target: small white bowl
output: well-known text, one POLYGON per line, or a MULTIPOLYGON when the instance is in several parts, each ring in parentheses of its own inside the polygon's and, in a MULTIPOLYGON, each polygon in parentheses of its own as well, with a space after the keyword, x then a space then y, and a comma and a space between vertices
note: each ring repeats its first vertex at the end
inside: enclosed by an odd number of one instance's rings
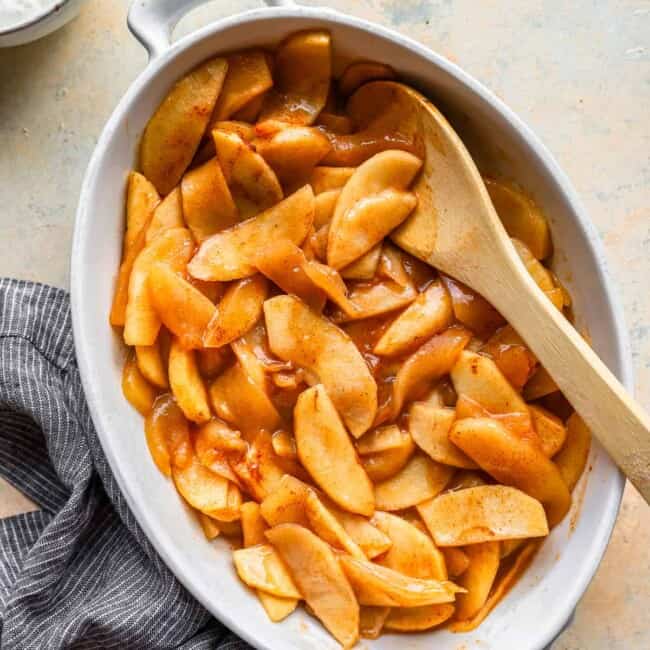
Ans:
POLYGON ((25 44, 36 40, 58 29, 78 15, 82 4, 86 0, 52 0, 41 12, 23 22, 4 27, 0 23, 0 47, 7 47, 25 44))
MULTIPOLYGON (((276 650, 334 648, 338 645, 313 618, 298 610, 281 624, 270 623, 255 596, 238 580, 233 569, 230 549, 225 542, 208 543, 171 483, 156 470, 146 446, 142 419, 126 402, 119 387, 125 348, 107 322, 122 245, 125 179, 136 162, 138 144, 144 125, 174 82, 199 63, 219 53, 276 42, 292 32, 316 27, 331 30, 337 60, 371 59, 391 64, 403 79, 419 88, 446 112, 480 165, 509 176, 531 191, 549 217, 556 249, 555 270, 571 290, 580 321, 588 324, 595 349, 628 389, 632 389, 632 371, 626 334, 616 296, 610 287, 598 238, 566 176, 534 134, 499 99, 455 65, 412 40, 383 27, 327 9, 288 7, 250 11, 209 25, 169 46, 171 27, 197 0, 138 0, 132 6, 128 24, 154 57, 150 64, 129 89, 110 118, 98 142, 85 177, 76 222, 71 267, 73 324, 78 362, 92 417, 108 460, 129 507, 165 562, 194 596, 219 619, 256 647, 276 650)), ((462 636, 443 631, 411 635, 387 635, 374 642, 363 641, 363 647, 455 650, 460 647, 502 650, 539 650, 547 646, 563 628, 597 568, 614 525, 624 485, 623 477, 599 445, 594 441, 588 471, 576 488, 574 510, 550 535, 524 576, 478 629, 462 636)))

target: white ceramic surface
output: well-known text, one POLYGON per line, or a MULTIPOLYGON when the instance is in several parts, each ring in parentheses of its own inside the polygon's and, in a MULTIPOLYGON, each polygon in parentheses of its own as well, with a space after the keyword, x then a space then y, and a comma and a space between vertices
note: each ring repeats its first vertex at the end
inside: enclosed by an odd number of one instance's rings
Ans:
MULTIPOLYGON (((76 221, 71 271, 74 328, 78 359, 91 412, 103 446, 127 502, 162 557, 190 591, 219 619, 259 648, 333 648, 337 646, 312 618, 298 612, 281 624, 270 624, 257 600, 239 583, 232 568, 230 552, 224 542, 209 543, 173 488, 151 463, 142 432, 142 418, 125 402, 119 387, 124 350, 107 320, 121 247, 124 190, 127 171, 134 165, 139 138, 146 121, 173 82, 202 60, 217 53, 253 45, 274 43, 295 30, 324 26, 331 31, 338 61, 369 57, 391 63, 405 79, 420 88, 445 110, 483 168, 503 172, 529 189, 550 217, 557 249, 555 269, 572 290, 580 322, 587 323, 596 350, 630 390, 632 378, 627 342, 618 306, 608 285, 600 245, 566 177, 532 133, 496 98, 453 64, 395 32, 327 9, 279 8, 251 11, 207 26, 164 50, 169 28, 159 21, 179 18, 178 2, 138 2, 139 14, 132 12, 130 26, 157 56, 127 92, 110 119, 98 143, 85 178, 76 221)), ((435 632, 435 648, 450 650, 462 647, 528 650, 544 648, 560 631, 595 571, 614 523, 623 487, 622 477, 598 445, 593 446, 588 479, 577 486, 575 511, 549 537, 526 574, 480 628, 467 636, 435 632)), ((426 649, 433 641, 432 634, 406 636, 387 635, 365 647, 426 649)))
POLYGON ((53 0, 52 4, 36 16, 22 23, 6 29, 0 28, 0 47, 7 47, 25 44, 46 36, 64 25, 78 15, 82 4, 86 0, 53 0))

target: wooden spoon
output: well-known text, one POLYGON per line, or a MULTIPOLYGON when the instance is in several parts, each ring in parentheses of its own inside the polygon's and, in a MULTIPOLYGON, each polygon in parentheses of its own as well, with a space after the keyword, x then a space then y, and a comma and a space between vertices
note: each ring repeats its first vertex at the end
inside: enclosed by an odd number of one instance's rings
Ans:
POLYGON ((415 212, 393 236, 394 240, 407 251, 474 289, 492 303, 520 334, 570 402, 621 469, 646 500, 650 503, 650 418, 632 398, 584 340, 537 286, 523 265, 497 215, 478 170, 461 140, 443 116, 428 100, 412 89, 395 82, 373 82, 374 92, 390 99, 391 106, 400 105, 404 110, 403 129, 417 134, 425 149, 425 165, 415 188, 419 203, 415 212))

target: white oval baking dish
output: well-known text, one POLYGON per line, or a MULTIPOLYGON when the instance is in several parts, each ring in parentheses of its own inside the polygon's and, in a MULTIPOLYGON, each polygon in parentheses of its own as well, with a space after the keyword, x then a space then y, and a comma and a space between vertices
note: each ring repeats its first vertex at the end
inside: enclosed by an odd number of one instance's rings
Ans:
MULTIPOLYGON (((123 494, 145 533, 176 576, 209 611, 256 647, 276 650, 338 647, 331 637, 311 617, 298 611, 281 624, 270 623, 256 598, 237 580, 230 555, 223 542, 209 543, 173 488, 151 462, 142 431, 142 419, 125 400, 119 388, 124 349, 107 321, 122 245, 124 189, 127 172, 135 165, 139 139, 145 124, 174 81, 209 56, 250 46, 275 43, 293 31, 317 27, 331 30, 337 60, 372 59, 391 64, 403 78, 424 92, 446 112, 481 166, 510 176, 530 191, 549 216, 556 248, 555 269, 573 294, 580 323, 588 323, 595 349, 628 389, 632 390, 632 371, 627 338, 618 303, 609 283, 600 243, 566 176, 532 132, 494 95, 451 62, 396 32, 328 9, 282 6, 247 12, 210 24, 169 46, 169 36, 174 23, 201 0, 135 0, 129 16, 129 26, 151 54, 151 61, 114 110, 99 140, 86 173, 77 213, 71 264, 73 324, 78 361, 90 410, 105 452, 123 494)), ((484 623, 471 634, 457 635, 442 631, 405 636, 387 635, 374 642, 363 641, 363 646, 379 649, 400 648, 449 650, 467 647, 500 650, 540 650, 549 644, 563 628, 597 568, 614 525, 625 480, 597 442, 592 449, 588 474, 576 488, 574 510, 546 541, 526 574, 484 623)))

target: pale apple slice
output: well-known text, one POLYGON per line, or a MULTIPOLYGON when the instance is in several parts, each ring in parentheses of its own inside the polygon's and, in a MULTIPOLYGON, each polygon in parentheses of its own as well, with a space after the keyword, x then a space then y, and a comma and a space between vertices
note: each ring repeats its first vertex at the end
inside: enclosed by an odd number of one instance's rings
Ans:
POLYGON ((228 65, 226 59, 219 57, 203 63, 177 82, 165 98, 149 121, 142 136, 140 147, 140 166, 144 175, 151 181, 162 195, 169 193, 178 183, 193 157, 207 126, 225 78, 228 65))
POLYGON ((271 208, 252 218, 214 235, 203 243, 188 266, 189 273, 197 279, 226 281, 243 278, 254 274, 256 270, 253 261, 257 258, 259 249, 267 246, 270 241, 288 239, 297 245, 301 244, 312 226, 314 214, 314 196, 310 186, 305 186, 271 208))
POLYGON ((379 275, 391 280, 401 286, 412 285, 412 280, 404 267, 405 263, 406 253, 397 247, 389 241, 384 241, 382 248, 382 252, 378 269, 379 275))
POLYGON ((339 562, 353 589, 359 604, 366 606, 415 607, 426 605, 453 602, 458 592, 463 593, 463 589, 448 581, 412 578, 389 568, 381 566, 369 561, 356 559, 346 555, 340 555, 339 562))
POLYGON ((207 422, 211 416, 207 392, 198 370, 194 351, 184 348, 177 339, 174 339, 170 349, 168 373, 171 390, 185 416, 190 420, 197 423, 207 422))
POLYGON ((310 608, 328 630, 344 648, 351 648, 358 639, 359 621, 359 607, 353 591, 330 547, 307 529, 296 524, 281 524, 266 532, 267 539, 275 548, 287 566, 299 591, 310 608))
POLYGON ((305 512, 311 528, 319 537, 334 547, 345 551, 354 557, 365 559, 367 558, 361 549, 346 531, 336 518, 323 503, 317 494, 314 490, 309 490, 305 502, 305 512))
POLYGON ((412 438, 408 432, 402 432, 401 441, 400 446, 391 449, 361 456, 361 462, 368 476, 372 482, 376 484, 384 481, 394 476, 405 467, 407 463, 417 448, 412 438))
POLYGON ((272 431, 281 425, 281 419, 279 414, 264 389, 247 374, 241 364, 237 362, 223 372, 210 386, 210 397, 216 413, 223 419, 236 427, 246 435, 255 434, 262 429, 272 431))
POLYGON ((379 637, 382 631, 385 622, 391 610, 389 607, 367 607, 365 606, 360 608, 360 620, 359 629, 361 638, 375 639, 379 637))
POLYGON ((414 195, 404 192, 419 170, 422 160, 404 151, 388 150, 375 155, 358 167, 343 189, 335 208, 328 237, 328 264, 334 268, 340 268, 350 263, 371 248, 406 218, 417 202, 414 195))
POLYGON ((239 220, 239 214, 230 192, 220 164, 217 158, 212 158, 200 166, 188 171, 183 177, 181 183, 182 205, 184 218, 196 241, 200 243, 212 235, 236 224, 239 220))
POLYGON ((212 133, 218 158, 226 181, 233 192, 238 191, 257 206, 259 210, 265 210, 282 200, 283 194, 281 186, 275 173, 260 154, 253 150, 251 146, 235 133, 215 129, 212 133))
POLYGON ((267 495, 260 505, 260 513, 270 526, 275 526, 285 523, 295 523, 309 528, 309 523, 305 510, 305 503, 310 486, 292 476, 285 474, 281 479, 276 489, 271 493, 267 495))
POLYGON ((467 469, 476 469, 477 465, 449 440, 449 433, 455 420, 455 412, 453 408, 440 408, 421 402, 414 402, 409 409, 409 431, 415 443, 436 462, 467 469))
POLYGON ((254 141, 255 149, 273 169, 282 184, 295 183, 297 179, 307 179, 314 168, 329 151, 331 147, 328 139, 321 130, 313 127, 299 126, 290 126, 280 130, 268 138, 259 138, 254 141))
POLYGON ((218 120, 226 120, 253 100, 272 87, 273 81, 267 54, 263 50, 255 49, 247 49, 227 55, 228 70, 213 112, 211 126, 218 120))
POLYGON ((266 278, 259 274, 237 281, 229 287, 219 303, 212 318, 208 324, 203 335, 203 343, 205 347, 221 347, 236 340, 242 336, 255 325, 262 315, 263 304, 268 294, 269 287, 266 278))
POLYGON ((155 463, 163 474, 170 477, 172 464, 182 469, 192 462, 192 448, 188 422, 175 400, 170 394, 165 394, 158 397, 154 403, 151 411, 145 418, 145 434, 148 446, 155 463))
POLYGON ((305 303, 291 296, 278 296, 265 301, 264 307, 269 343, 272 351, 281 359, 292 362, 314 373, 322 383, 352 435, 358 437, 371 427, 377 408, 377 387, 364 359, 354 343, 341 329, 307 307, 305 303))
POLYGON ((469 619, 479 611, 486 601, 488 597, 496 576, 500 561, 500 550, 498 542, 486 542, 470 545, 465 549, 470 561, 467 569, 459 579, 459 583, 468 591, 458 595, 457 599, 455 616, 456 620, 461 621, 469 619))
POLYGON ((178 491, 191 506, 211 516, 213 513, 222 511, 228 507, 228 494, 229 480, 212 472, 201 464, 196 456, 192 455, 190 463, 185 467, 178 467, 173 463, 171 467, 174 483, 178 491))
POLYGON ((549 533, 546 517, 541 503, 518 489, 502 485, 484 485, 444 493, 418 506, 418 511, 429 529, 436 543, 441 546, 463 546, 482 542, 545 536, 549 533))
POLYGON ((404 445, 404 440, 409 434, 403 431, 396 425, 386 425, 373 430, 367 433, 357 441, 356 446, 358 453, 362 456, 394 449, 404 445))
POLYGON ((315 481, 333 501, 346 510, 359 514, 370 516, 374 510, 374 501, 372 484, 360 464, 353 445, 331 399, 321 383, 301 393, 294 410, 294 429, 299 457, 303 465, 315 481))
POLYGON ((369 82, 379 80, 388 80, 395 79, 396 75, 391 67, 382 63, 370 61, 358 61, 348 65, 339 79, 338 88, 341 94, 346 97, 350 95, 362 85, 369 82))
POLYGON ((265 531, 269 528, 261 514, 259 504, 253 501, 249 501, 241 505, 241 521, 244 547, 249 547, 266 543, 265 531))
POLYGON ((325 303, 326 299, 325 293, 314 284, 305 271, 307 260, 302 250, 291 241, 287 239, 269 242, 259 252, 255 260, 255 264, 259 271, 287 293, 295 295, 304 301, 316 311, 321 311, 325 303))
POLYGON ((123 368, 121 385, 123 394, 127 400, 141 415, 146 416, 150 413, 158 394, 158 390, 153 385, 147 381, 138 368, 135 353, 131 352, 127 357, 123 368))
POLYGON ((145 379, 155 386, 162 389, 168 388, 169 384, 167 376, 167 370, 161 352, 159 340, 158 337, 152 346, 135 346, 136 359, 138 367, 145 379))
POLYGON ((128 177, 126 207, 126 228, 124 238, 124 246, 123 257, 126 258, 136 241, 140 233, 147 230, 150 225, 154 211, 160 202, 160 196, 151 182, 140 173, 131 170, 128 177))
POLYGON ((389 537, 392 544, 385 554, 375 561, 379 564, 387 567, 407 576, 424 579, 447 580, 448 576, 444 558, 441 552, 435 545, 429 536, 401 517, 389 513, 377 511, 372 519, 372 523, 389 537))
POLYGON ((312 172, 309 182, 313 189, 314 194, 318 195, 326 191, 340 189, 344 186, 356 170, 356 167, 340 167, 316 166, 312 172))
POLYGON ((159 203, 153 212, 152 218, 146 230, 146 242, 147 244, 157 235, 165 230, 172 228, 185 227, 185 223, 182 210, 182 203, 181 188, 177 186, 159 203))
POLYGON ((313 260, 309 261, 305 260, 302 269, 311 282, 319 289, 323 291, 329 300, 335 304, 347 315, 355 316, 360 310, 347 296, 348 292, 346 284, 337 271, 326 265, 313 260))
POLYGON ((394 320, 375 346, 374 353, 383 356, 393 356, 403 354, 416 348, 432 336, 447 328, 453 322, 453 312, 451 300, 443 284, 438 279, 421 294, 394 320))
POLYGON ((127 345, 152 345, 155 341, 162 323, 154 307, 148 284, 148 280, 151 269, 155 263, 166 263, 173 271, 180 272, 184 269, 192 253, 193 245, 192 237, 187 229, 178 228, 165 231, 145 246, 135 259, 128 283, 128 301, 126 305, 123 339, 127 345))
POLYGON ((365 557, 372 559, 380 555, 390 548, 392 542, 388 536, 370 523, 368 519, 360 515, 354 514, 336 507, 333 503, 329 502, 327 505, 328 510, 332 513, 343 527, 346 532, 361 549, 365 557))
POLYGON ((304 125, 313 124, 326 103, 331 80, 331 38, 329 32, 314 30, 294 33, 286 38, 280 45, 275 54, 274 79, 275 85, 268 93, 258 121, 277 120, 293 124, 304 125))
POLYGON ((392 608, 384 624, 385 629, 400 632, 417 632, 427 630, 437 626, 443 623, 451 618, 455 611, 455 606, 448 603, 411 608, 392 608))
MULTIPOLYGON (((339 269, 350 264, 368 251, 405 220, 417 204, 417 198, 413 193, 389 188, 360 199, 353 203, 345 214, 338 216, 338 201, 331 223, 328 240, 328 263, 334 268, 339 269)), ((345 189, 339 201, 345 200, 345 189)))
POLYGON ((485 471, 501 483, 516 487, 541 502, 546 511, 548 522, 551 527, 561 521, 571 505, 571 495, 556 465, 546 457, 539 446, 513 432, 494 419, 486 418, 470 418, 457 421, 450 432, 450 440, 458 446, 485 471))
POLYGON ((461 326, 454 325, 443 332, 434 336, 421 346, 404 361, 399 370, 393 385, 390 409, 390 417, 396 417, 405 404, 421 396, 420 392, 426 387, 451 371, 465 347, 471 339, 471 333, 461 326))
POLYGON ((573 413, 569 418, 567 422, 567 433, 566 440, 559 452, 555 455, 554 461, 565 483, 570 491, 573 490, 583 472, 587 462, 590 450, 591 434, 584 422, 577 413, 573 413))
POLYGON ((453 475, 454 468, 437 463, 421 452, 417 452, 398 474, 375 486, 375 498, 376 508, 380 510, 391 511, 399 510, 414 506, 435 496, 443 490, 453 475))
POLYGON ((260 544, 243 549, 235 550, 232 555, 238 575, 243 582, 250 587, 279 597, 300 599, 301 595, 294 582, 279 556, 273 547, 267 544, 260 544))
POLYGON ((533 425, 539 439, 542 450, 546 456, 550 458, 554 457, 564 444, 567 437, 567 430, 563 423, 559 418, 540 406, 531 404, 529 407, 533 425))
POLYGON ((317 230, 323 226, 329 224, 333 215, 336 204, 342 190, 338 189, 327 190, 316 195, 314 226, 317 230))
POLYGON ((198 289, 184 279, 166 264, 158 263, 152 266, 149 273, 148 282, 150 301, 157 315, 167 329, 175 335, 183 346, 188 349, 194 349, 201 348, 203 344, 202 339, 205 330, 215 313, 215 305, 198 289))
POLYGON ((351 313, 347 313, 341 310, 336 310, 332 315, 332 321, 342 323, 375 317, 406 307, 417 297, 417 292, 412 285, 401 286, 389 280, 383 281, 353 283, 348 294, 349 301, 357 308, 351 313))
POLYGON ((346 279, 361 280, 372 280, 375 276, 378 268, 381 255, 382 245, 380 242, 352 263, 346 266, 340 270, 341 277, 346 279))

